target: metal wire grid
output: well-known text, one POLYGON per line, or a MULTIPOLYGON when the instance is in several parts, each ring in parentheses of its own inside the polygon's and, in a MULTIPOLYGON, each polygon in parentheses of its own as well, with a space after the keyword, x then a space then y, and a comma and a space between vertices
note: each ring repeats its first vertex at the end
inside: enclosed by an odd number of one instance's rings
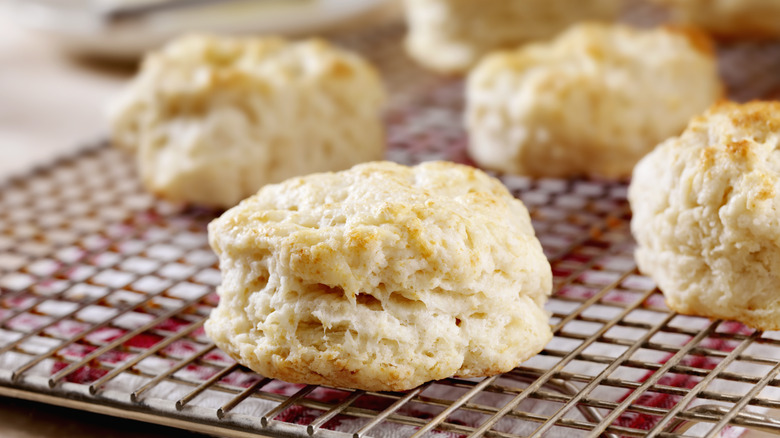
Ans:
MULTIPOLYGON (((212 291, 220 279, 215 260, 205 241, 205 225, 217 212, 169 204, 147 195, 137 182, 132 163, 120 153, 101 145, 5 183, 0 201, 0 394, 19 397, 226 436, 419 436, 427 432, 477 436, 713 436, 725 428, 744 427, 780 433, 780 423, 767 417, 765 410, 780 408, 780 334, 755 332, 737 324, 669 313, 653 283, 639 274, 634 266, 624 183, 596 181, 531 180, 517 177, 502 178, 508 187, 530 207, 536 230, 554 269, 556 294, 548 304, 556 337, 541 354, 504 375, 483 379, 448 379, 427 384, 407 393, 380 393, 288 384, 259 376, 235 364, 206 340, 201 326, 217 299, 212 291)), ((371 35, 344 40, 347 45, 365 49, 387 76, 395 99, 388 117, 389 158, 406 163, 438 158, 467 162, 460 123, 461 83, 434 78, 405 63, 397 42, 402 30, 396 26, 375 30, 371 35)), ((727 49, 725 57, 745 58, 744 51, 727 49)))
POLYGON ((389 430, 416 436, 433 429, 460 435, 530 436, 567 429, 626 436, 680 434, 694 423, 706 426, 708 437, 728 423, 778 432, 780 424, 745 408, 779 408, 780 336, 755 332, 735 324, 681 316, 668 312, 651 282, 637 273, 633 265, 624 185, 612 183, 506 178, 505 182, 532 209, 535 225, 555 270, 556 295, 550 302, 556 338, 542 354, 508 374, 478 381, 454 379, 431 383, 406 394, 374 393, 289 384, 280 392, 280 382, 256 376, 223 356, 204 338, 200 327, 214 301, 215 267, 203 237, 204 227, 215 212, 171 206, 145 195, 132 177, 132 167, 120 153, 101 147, 9 184, 2 195, 2 317, 5 345, 0 350, 2 393, 231 436, 248 436, 253 433, 292 435, 362 436, 389 430), (94 320, 95 306, 116 310, 106 320, 94 320), (291 424, 277 417, 295 409, 306 411, 291 424), (150 372, 149 358, 165 362, 166 370, 150 372), (643 402, 648 397, 665 400, 666 405, 643 402), (238 409, 253 400, 256 407, 238 409))

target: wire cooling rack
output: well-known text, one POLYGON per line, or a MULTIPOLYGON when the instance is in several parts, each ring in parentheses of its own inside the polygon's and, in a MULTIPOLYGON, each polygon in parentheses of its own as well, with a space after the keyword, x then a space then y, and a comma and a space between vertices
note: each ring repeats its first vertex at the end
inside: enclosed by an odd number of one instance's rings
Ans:
MULTIPOLYGON (((669 311, 652 281, 638 273, 633 261, 625 183, 615 181, 531 179, 507 176, 501 179, 530 209, 537 233, 554 270, 555 293, 548 305, 555 336, 543 352, 506 374, 484 379, 445 379, 402 393, 369 392, 320 386, 296 385, 265 378, 238 365, 211 344, 201 326, 217 300, 214 290, 220 279, 215 257, 206 244, 206 225, 219 212, 168 203, 149 196, 138 183, 132 159, 101 143, 72 156, 6 182, 0 193, 0 394, 223 436, 352 437, 483 436, 500 437, 531 436, 738 436, 749 428, 780 435, 780 421, 771 419, 771 410, 780 408, 780 332, 757 332, 736 323, 684 316, 669 311)), ((461 123, 462 83, 426 75, 404 58, 399 43, 403 30, 396 24, 341 41, 368 54, 386 75, 393 98, 387 118, 390 159, 407 164, 437 158, 468 163, 461 123)), ((748 45, 722 49, 723 65, 752 66, 724 72, 735 96, 754 97, 777 90, 777 83, 765 78, 770 63, 780 60, 777 47, 748 45)))

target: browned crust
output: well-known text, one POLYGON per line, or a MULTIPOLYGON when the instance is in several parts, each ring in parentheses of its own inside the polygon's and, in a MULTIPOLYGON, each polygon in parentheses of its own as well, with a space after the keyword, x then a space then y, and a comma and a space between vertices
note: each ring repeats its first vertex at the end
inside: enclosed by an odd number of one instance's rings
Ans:
MULTIPOLYGON (((748 131, 764 134, 780 132, 780 102, 776 101, 771 101, 755 100, 745 103, 738 103, 726 100, 721 100, 713 105, 705 114, 703 118, 713 114, 727 114, 734 127, 748 131)), ((696 121, 703 121, 700 117, 696 121)))
POLYGON ((745 11, 733 15, 727 22, 720 26, 716 24, 708 24, 697 22, 695 18, 689 16, 678 9, 683 2, 679 0, 653 0, 651 1, 666 8, 672 13, 673 26, 695 26, 699 28, 713 40, 719 43, 730 43, 742 41, 750 41, 759 42, 775 40, 780 40, 780 27, 773 29, 764 28, 757 26, 744 16, 745 11))
POLYGON ((693 48, 703 54, 712 58, 716 58, 716 47, 714 42, 708 33, 701 29, 692 25, 676 24, 668 24, 662 27, 669 32, 678 34, 686 37, 693 48))
POLYGON ((772 101, 752 101, 738 107, 739 111, 732 112, 731 119, 735 126, 746 129, 758 129, 765 132, 780 132, 780 102, 772 101))

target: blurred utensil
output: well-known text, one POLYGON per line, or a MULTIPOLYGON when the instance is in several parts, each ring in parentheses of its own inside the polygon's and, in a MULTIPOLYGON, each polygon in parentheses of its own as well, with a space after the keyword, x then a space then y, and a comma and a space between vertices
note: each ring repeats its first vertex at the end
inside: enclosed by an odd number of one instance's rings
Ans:
MULTIPOLYGON (((221 4, 247 2, 252 1, 257 2, 268 1, 270 0, 178 0, 172 1, 158 0, 156 1, 128 4, 103 8, 97 13, 105 20, 113 22, 118 22, 126 20, 141 19, 153 14, 179 10, 210 6, 216 6, 221 4)), ((285 0, 291 3, 311 2, 311 0, 285 0)))
POLYGON ((49 37, 52 43, 71 53, 116 60, 133 60, 170 39, 183 33, 195 32, 237 34, 309 35, 358 16, 395 0, 187 0, 118 2, 81 0, 9 0, 4 3, 0 1, 0 7, 7 6, 20 24, 49 37))

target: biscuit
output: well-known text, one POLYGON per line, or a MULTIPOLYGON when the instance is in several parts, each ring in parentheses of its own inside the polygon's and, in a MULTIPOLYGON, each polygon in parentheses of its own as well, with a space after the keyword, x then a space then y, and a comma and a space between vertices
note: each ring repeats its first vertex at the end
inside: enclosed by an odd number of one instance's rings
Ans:
POLYGON ((407 51, 414 59, 427 68, 444 73, 464 73, 485 54, 498 48, 510 47, 533 40, 546 39, 554 36, 576 22, 584 20, 615 20, 620 8, 620 0, 493 0, 485 1, 463 0, 405 0, 405 9, 409 31, 405 43, 407 51))
POLYGON ((374 69, 358 56, 319 40, 291 42, 276 38, 237 38, 206 36, 186 36, 145 57, 140 73, 115 104, 111 116, 113 143, 136 154, 142 181, 149 190, 171 200, 221 207, 231 207, 266 184, 313 172, 346 169, 357 163, 381 159, 385 147, 381 115, 384 93, 380 79, 374 69))
POLYGON ((767 39, 780 37, 780 2, 775 0, 654 0, 658 3, 664 4, 670 7, 672 20, 676 22, 699 27, 719 37, 732 38, 767 39))
POLYGON ((497 180, 476 169, 451 163, 434 162, 408 167, 386 161, 358 165, 347 171, 316 174, 267 186, 209 224, 209 243, 219 256, 223 279, 218 291, 221 300, 205 325, 207 334, 223 350, 239 362, 263 375, 292 382, 377 390, 407 390, 428 381, 452 376, 473 377, 506 372, 540 351, 551 338, 548 315, 542 308, 551 290, 551 268, 533 231, 527 209, 497 180))
POLYGON ((629 199, 633 213, 631 228, 638 244, 636 258, 641 271, 651 276, 664 294, 669 307, 680 313, 735 320, 760 330, 780 330, 780 103, 754 102, 747 104, 721 103, 714 106, 702 116, 694 119, 682 135, 662 143, 636 166, 629 190, 629 199))
POLYGON ((619 25, 583 24, 571 29, 552 42, 531 44, 516 50, 496 53, 485 58, 469 75, 467 86, 467 125, 470 137, 469 152, 480 166, 505 172, 541 177, 599 176, 613 178, 628 177, 635 163, 658 143, 682 131, 691 117, 702 112, 722 95, 722 87, 710 41, 700 33, 665 28, 641 30, 619 25))

